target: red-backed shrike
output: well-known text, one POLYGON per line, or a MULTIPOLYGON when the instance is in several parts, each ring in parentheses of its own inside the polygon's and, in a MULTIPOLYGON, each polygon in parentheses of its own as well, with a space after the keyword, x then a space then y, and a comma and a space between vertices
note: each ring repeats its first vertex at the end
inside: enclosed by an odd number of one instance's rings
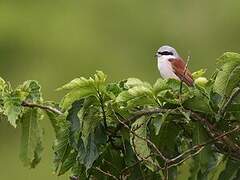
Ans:
POLYGON ((183 81, 185 83, 189 86, 193 86, 193 80, 191 72, 188 69, 185 62, 184 62, 175 49, 169 46, 163 46, 159 48, 156 54, 156 55, 158 62, 158 68, 162 77, 162 78, 166 79, 171 78, 183 81))

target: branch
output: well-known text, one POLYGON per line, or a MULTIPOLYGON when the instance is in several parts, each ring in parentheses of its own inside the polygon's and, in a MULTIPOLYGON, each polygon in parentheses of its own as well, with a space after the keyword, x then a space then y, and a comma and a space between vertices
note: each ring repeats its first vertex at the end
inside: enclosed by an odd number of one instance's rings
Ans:
POLYGON ((170 159, 168 163, 176 162, 177 161, 186 155, 190 153, 190 156, 188 156, 180 161, 180 162, 173 164, 170 166, 169 165, 169 169, 170 167, 175 166, 179 164, 180 164, 185 161, 191 157, 192 157, 196 155, 202 151, 207 145, 214 143, 214 142, 219 140, 228 135, 231 134, 240 130, 240 126, 236 126, 235 128, 227 132, 221 134, 208 141, 204 143, 198 144, 187 150, 181 154, 174 158, 170 159), (191 153, 196 152, 193 154, 191 153))
POLYGON ((64 113, 59 110, 50 106, 38 104, 25 101, 23 101, 21 105, 24 107, 34 108, 38 108, 48 111, 52 112, 58 115, 64 115, 62 114, 64 113))
POLYGON ((103 171, 101 168, 97 167, 93 167, 94 169, 100 172, 106 176, 110 177, 116 180, 120 180, 115 176, 113 175, 108 172, 103 171))
POLYGON ((161 152, 156 146, 155 144, 148 139, 145 138, 140 136, 137 134, 132 130, 131 129, 127 124, 119 119, 117 115, 116 116, 117 120, 126 128, 131 132, 129 133, 131 133, 135 136, 145 141, 151 145, 156 151, 159 155, 164 161, 168 161, 168 160, 161 152))
MULTIPOLYGON (((218 136, 220 137, 222 144, 226 145, 230 148, 227 149, 223 148, 225 147, 216 143, 215 144, 217 148, 224 152, 228 152, 229 154, 229 149, 231 150, 231 154, 234 158, 239 159, 240 159, 240 149, 239 145, 233 142, 230 138, 225 135, 226 136, 221 136, 222 133, 213 125, 210 123, 208 119, 201 116, 198 113, 190 111, 191 110, 183 110, 186 112, 190 112, 190 115, 192 119, 201 123, 206 129, 209 135, 213 138, 217 137, 218 136)), ((170 111, 173 114, 178 114, 180 113, 176 110, 178 109, 170 109, 152 108, 150 109, 146 109, 135 112, 126 122, 130 122, 134 121, 140 117, 144 115, 148 115, 149 116, 154 114, 165 113, 170 111)))

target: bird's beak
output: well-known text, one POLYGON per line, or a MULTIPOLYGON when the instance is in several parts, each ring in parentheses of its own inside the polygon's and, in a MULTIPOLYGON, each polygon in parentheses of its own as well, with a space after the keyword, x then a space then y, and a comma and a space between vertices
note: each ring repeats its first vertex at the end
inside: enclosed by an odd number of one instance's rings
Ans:
POLYGON ((157 52, 155 55, 155 58, 159 57, 158 56, 157 52))

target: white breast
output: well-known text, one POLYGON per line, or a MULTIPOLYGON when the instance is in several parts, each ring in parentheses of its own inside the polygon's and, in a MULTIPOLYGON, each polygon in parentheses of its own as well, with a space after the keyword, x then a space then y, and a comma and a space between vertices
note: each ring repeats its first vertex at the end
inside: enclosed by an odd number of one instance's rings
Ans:
POLYGON ((158 68, 163 79, 174 78, 172 79, 176 79, 180 80, 179 79, 175 74, 173 71, 173 69, 170 62, 167 60, 171 58, 176 58, 173 56, 160 56, 162 57, 158 57, 158 68))

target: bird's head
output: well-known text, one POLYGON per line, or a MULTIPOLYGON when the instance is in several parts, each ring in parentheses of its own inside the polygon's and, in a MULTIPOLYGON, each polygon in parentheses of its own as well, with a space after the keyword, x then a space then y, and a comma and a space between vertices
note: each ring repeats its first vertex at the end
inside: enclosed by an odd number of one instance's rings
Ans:
POLYGON ((164 56, 174 56, 175 58, 179 58, 179 56, 177 52, 173 47, 166 45, 162 46, 158 49, 158 50, 156 54, 157 59, 158 58, 164 56))

